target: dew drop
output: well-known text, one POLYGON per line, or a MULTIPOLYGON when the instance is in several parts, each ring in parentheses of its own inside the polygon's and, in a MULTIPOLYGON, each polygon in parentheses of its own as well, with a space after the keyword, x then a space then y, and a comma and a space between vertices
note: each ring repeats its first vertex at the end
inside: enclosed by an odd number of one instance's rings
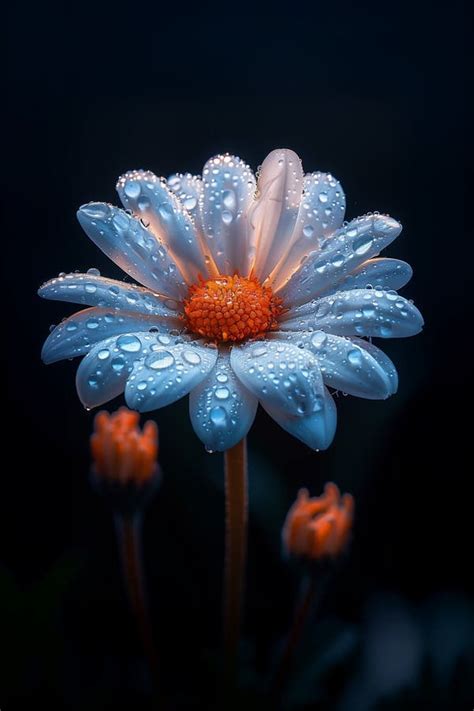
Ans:
POLYGON ((98 359, 101 360, 105 360, 110 357, 110 353, 109 349, 103 349, 98 352, 98 359))
POLYGON ((86 283, 85 285, 85 289, 86 293, 92 294, 96 292, 97 290, 97 286, 91 283, 86 283))
POLYGON ((98 328, 99 324, 99 320, 95 318, 89 318, 86 323, 86 327, 91 330, 98 328))
POLYGON ((162 350, 149 355, 145 361, 145 364, 150 368, 154 370, 163 370, 168 368, 172 366, 175 362, 174 356, 168 351, 162 350))
POLYGON ((188 196, 184 201, 184 205, 185 209, 189 210, 193 210, 196 207, 197 203, 197 199, 193 196, 188 196))
POLYGON ((219 427, 225 427, 227 424, 227 414, 224 408, 220 406, 216 406, 211 409, 210 414, 210 419, 213 424, 219 427))
POLYGON ((125 361, 123 357, 124 356, 119 355, 119 356, 114 357, 111 362, 112 369, 117 373, 118 373, 122 372, 125 366, 125 361))
POLYGON ((254 357, 259 357, 263 356, 267 354, 267 350, 266 348, 262 346, 258 346, 252 350, 251 355, 254 357))
POLYGON ((221 373, 217 374, 216 378, 219 383, 226 383, 228 380, 228 376, 224 373, 221 373))
POLYGON ((231 212, 227 210, 223 210, 221 214, 221 218, 223 222, 227 225, 231 224, 233 220, 233 216, 231 212))
POLYGON ((328 202, 328 196, 326 192, 321 192, 318 197, 319 201, 324 204, 328 202))
POLYGON ((224 206, 229 210, 234 210, 236 206, 236 198, 235 194, 233 190, 226 190, 223 192, 222 201, 224 206))
POLYGON ((313 235, 314 231, 314 227, 311 225, 306 225, 303 229, 303 235, 308 238, 309 238, 313 235))
POLYGON ((196 352, 192 350, 184 350, 182 354, 182 357, 184 361, 191 365, 199 365, 201 362, 201 356, 196 352))
POLYGON ((136 336, 132 335, 121 335, 117 340, 117 347, 121 350, 128 353, 135 353, 141 350, 141 342, 136 336))
POLYGON ((353 248, 354 252, 358 255, 362 255, 366 253, 371 247, 373 243, 373 238, 369 234, 365 234, 354 240, 353 244, 353 248))
POLYGON ((226 387, 221 387, 216 389, 215 394, 216 398, 220 400, 225 400, 229 398, 230 392, 228 388, 226 387))
POLYGON ((136 199, 139 195, 141 190, 140 185, 137 181, 127 180, 124 187, 124 191, 126 196, 132 199, 136 199))
POLYGON ((362 354, 359 348, 353 349, 348 352, 348 359, 351 365, 356 366, 360 366, 362 362, 362 354))
POLYGON ((86 273, 92 276, 96 276, 98 277, 100 276, 100 272, 99 269, 95 268, 89 268, 86 273))

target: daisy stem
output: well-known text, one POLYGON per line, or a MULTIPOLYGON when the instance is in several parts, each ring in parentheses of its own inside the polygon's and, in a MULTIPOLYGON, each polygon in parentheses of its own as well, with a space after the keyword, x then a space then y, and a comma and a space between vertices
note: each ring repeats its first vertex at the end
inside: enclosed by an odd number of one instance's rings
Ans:
POLYGON ((243 592, 247 545, 248 494, 247 489, 247 457, 246 438, 225 452, 225 491, 226 525, 225 573, 224 586, 225 590, 224 617, 224 638, 226 677, 229 686, 235 685, 236 669, 241 622, 242 596, 243 592))
POLYGON ((302 579, 299 599, 295 609, 292 625, 288 634, 286 641, 275 675, 271 693, 274 700, 279 700, 286 684, 288 676, 291 670, 294 655, 302 636, 309 615, 313 607, 317 588, 314 574, 308 574, 302 579))
POLYGON ((124 579, 128 597, 148 664, 153 683, 156 687, 158 678, 158 658, 152 637, 150 617, 146 599, 141 549, 141 515, 128 515, 119 513, 115 516, 116 525, 117 541, 122 564, 124 579))

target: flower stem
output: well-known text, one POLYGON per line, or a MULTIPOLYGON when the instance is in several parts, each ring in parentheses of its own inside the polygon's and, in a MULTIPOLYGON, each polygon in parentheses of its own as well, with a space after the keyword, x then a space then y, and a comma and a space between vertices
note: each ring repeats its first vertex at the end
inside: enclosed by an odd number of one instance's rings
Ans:
POLYGON ((156 688, 158 680, 158 658, 152 637, 150 617, 146 599, 141 551, 141 517, 137 515, 128 515, 119 513, 115 516, 118 547, 122 563, 124 579, 129 600, 136 623, 138 631, 148 663, 152 681, 156 688))
POLYGON ((226 533, 225 568, 224 638, 226 679, 229 686, 235 685, 237 659, 241 622, 242 596, 243 591, 247 544, 248 496, 247 487, 247 459, 246 438, 225 452, 225 477, 226 533))
POLYGON ((316 592, 317 588, 314 574, 309 574, 303 578, 301 585, 300 599, 295 609, 292 625, 288 635, 286 641, 275 675, 271 693, 272 697, 275 701, 279 700, 286 684, 288 676, 291 670, 294 654, 300 641, 309 615, 313 607, 316 592))

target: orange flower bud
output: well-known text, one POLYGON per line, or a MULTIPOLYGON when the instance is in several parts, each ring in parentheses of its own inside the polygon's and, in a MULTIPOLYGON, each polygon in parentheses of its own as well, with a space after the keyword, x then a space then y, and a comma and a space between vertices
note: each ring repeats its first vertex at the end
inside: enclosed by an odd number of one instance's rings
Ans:
POLYGON ((97 476, 113 482, 125 484, 130 482, 140 486, 151 479, 157 468, 158 440, 158 430, 156 424, 152 421, 146 421, 142 432, 139 427, 139 414, 122 407, 117 412, 110 414, 104 411, 98 413, 95 418, 95 431, 91 437, 91 450, 97 476))
POLYGON ((319 497, 310 498, 307 489, 300 489, 297 499, 288 512, 282 532, 284 548, 289 555, 315 560, 327 557, 334 557, 340 554, 347 543, 352 526, 354 507, 354 498, 349 494, 345 494, 341 497, 338 487, 333 483, 326 483, 323 495, 319 497))

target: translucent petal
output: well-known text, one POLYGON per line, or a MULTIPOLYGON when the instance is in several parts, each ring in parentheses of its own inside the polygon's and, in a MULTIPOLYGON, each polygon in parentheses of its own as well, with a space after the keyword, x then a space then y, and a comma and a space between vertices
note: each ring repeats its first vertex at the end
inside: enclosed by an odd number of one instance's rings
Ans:
POLYGON ((61 322, 50 334, 44 344, 42 351, 42 358, 45 363, 51 363, 64 359, 68 359, 86 354, 96 343, 118 334, 125 334, 137 331, 153 330, 166 333, 171 329, 168 323, 153 316, 136 313, 118 312, 101 308, 90 308, 78 312, 61 322))
POLYGON ((120 209, 103 203, 90 203, 81 207, 77 214, 80 223, 86 233, 101 250, 134 279, 154 291, 169 297, 181 299, 187 296, 188 287, 175 262, 164 245, 136 219, 120 209))
POLYGON ((360 347, 368 352, 385 372, 388 378, 390 385, 390 390, 389 394, 391 395, 396 393, 398 389, 398 373, 394 364, 388 356, 380 349, 368 341, 357 337, 352 337, 349 339, 360 347))
POLYGON ((412 269, 409 264, 401 260, 386 258, 375 258, 364 262, 352 272, 343 278, 340 282, 320 294, 325 295, 336 291, 349 290, 360 288, 365 288, 368 286, 379 287, 386 290, 398 290, 407 284, 411 278, 413 273, 412 269))
POLYGON ((217 348, 198 344, 194 342, 190 342, 159 348, 152 352, 142 361, 135 363, 132 373, 128 379, 125 391, 125 398, 128 406, 141 412, 158 409, 174 402, 187 394, 204 380, 215 364, 217 357, 217 348))
POLYGON ((164 298, 143 287, 91 274, 71 273, 48 280, 39 290, 38 294, 42 297, 48 299, 121 310, 171 318, 176 320, 181 310, 181 302, 168 298, 164 298))
POLYGON ((329 447, 334 437, 337 424, 337 413, 333 398, 325 387, 319 402, 319 409, 310 414, 303 417, 296 417, 275 407, 270 406, 265 401, 261 404, 271 417, 285 430, 311 448, 317 450, 323 450, 329 447))
POLYGON ((293 151, 286 149, 278 149, 271 152, 263 162, 258 180, 258 197, 249 209, 249 220, 251 227, 251 251, 255 251, 254 273, 262 281, 268 276, 286 251, 297 220, 303 187, 303 173, 300 159, 293 151))
POLYGON ((298 331, 321 329, 329 333, 345 336, 355 335, 368 337, 373 336, 386 338, 411 336, 421 331, 424 322, 421 313, 413 304, 393 291, 377 289, 359 289, 339 292, 313 301, 293 309, 281 318, 280 329, 298 331))
POLYGON ((153 349, 175 344, 181 338, 147 332, 137 332, 123 336, 115 336, 96 344, 82 360, 77 371, 76 382, 77 391, 81 401, 85 407, 90 408, 101 405, 119 395, 124 391, 125 385, 135 363, 145 358, 153 349))
POLYGON ((174 193, 168 187, 165 180, 158 178, 151 171, 129 171, 118 179, 117 190, 121 200, 125 207, 141 218, 150 229, 169 249, 178 263, 183 274, 189 283, 196 282, 200 274, 205 278, 212 275, 213 271, 211 261, 205 257, 203 246, 190 216, 174 193))
POLYGON ((221 351, 214 368, 207 378, 199 385, 191 391, 189 405, 191 419, 195 432, 204 444, 208 451, 224 451, 232 447, 247 435, 254 420, 258 403, 256 397, 249 392, 237 378, 231 368, 228 351, 221 351))
POLYGON ((318 172, 305 175, 304 182, 304 191, 301 201, 295 227, 288 244, 288 250, 272 273, 271 279, 273 288, 279 289, 299 265, 305 256, 318 249, 327 237, 342 226, 344 218, 346 204, 345 195, 339 182, 331 174, 318 172))
POLYGON ((202 203, 203 187, 201 176, 195 176, 189 173, 183 174, 177 173, 170 176, 167 181, 167 186, 178 198, 181 204, 191 217, 197 230, 202 234, 203 232, 200 207, 202 203))
POLYGON ((255 341, 239 346, 233 346, 231 353, 231 365, 238 378, 262 403, 281 410, 295 416, 302 416, 310 413, 318 407, 321 399, 323 386, 321 375, 317 361, 312 354, 288 342, 275 341, 255 341))
POLYGON ((402 229, 400 224, 391 218, 380 215, 368 215, 353 220, 329 238, 321 248, 311 253, 282 289, 277 293, 289 305, 298 305, 306 302, 318 295, 340 281, 348 274, 369 258, 377 254, 397 237, 402 229))
POLYGON ((255 178, 250 168, 238 157, 227 155, 218 155, 207 162, 203 170, 203 178, 204 188, 202 208, 202 222, 205 240, 221 274, 233 274, 237 272, 242 275, 248 276, 251 258, 249 240, 249 227, 247 211, 254 198, 256 187, 255 178))
MULTIPOLYGON (((374 346, 372 352, 362 346, 365 341, 355 340, 341 337, 319 331, 312 332, 286 332, 286 338, 299 347, 310 351, 317 358, 325 384, 349 394, 368 399, 385 399, 396 391, 396 371, 393 365, 385 355, 374 346), (377 352, 382 358, 376 356, 377 352)), ((273 337, 277 339, 284 337, 284 332, 274 332, 273 337)))

